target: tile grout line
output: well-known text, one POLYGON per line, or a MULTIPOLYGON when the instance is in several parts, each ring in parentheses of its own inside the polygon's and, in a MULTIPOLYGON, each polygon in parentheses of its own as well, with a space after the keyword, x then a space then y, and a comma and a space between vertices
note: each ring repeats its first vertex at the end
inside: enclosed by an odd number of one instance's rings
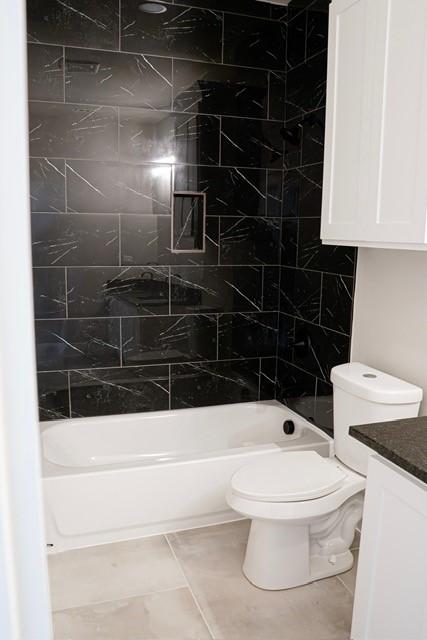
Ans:
POLYGON ((185 572, 183 567, 176 554, 172 544, 169 538, 169 534, 165 534, 165 538, 172 554, 183 576, 187 586, 193 599, 197 609, 212 639, 215 640, 215 636, 205 616, 201 606, 198 601, 196 597, 192 587, 185 572))

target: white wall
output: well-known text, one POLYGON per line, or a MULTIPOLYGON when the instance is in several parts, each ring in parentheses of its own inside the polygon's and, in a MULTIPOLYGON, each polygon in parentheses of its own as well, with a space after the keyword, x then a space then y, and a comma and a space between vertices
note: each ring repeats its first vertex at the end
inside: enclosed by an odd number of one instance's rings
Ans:
POLYGON ((424 389, 424 399, 420 414, 427 415, 427 252, 397 250, 359 249, 354 310, 352 348, 352 360, 359 361, 416 384, 424 389))

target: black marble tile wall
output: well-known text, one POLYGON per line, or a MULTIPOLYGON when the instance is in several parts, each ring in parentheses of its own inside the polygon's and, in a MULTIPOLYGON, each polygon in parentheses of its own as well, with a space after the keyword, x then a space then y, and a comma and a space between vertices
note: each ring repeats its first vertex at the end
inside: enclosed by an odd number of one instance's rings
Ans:
MULTIPOLYGON (((276 397, 327 430, 333 424, 329 368, 348 359, 351 322, 355 255, 352 249, 323 246, 320 241, 320 224, 326 82, 327 0, 292 0, 287 8, 253 0, 197 0, 161 2, 163 12, 149 15, 133 0, 104 0, 94 3, 77 0, 28 0, 28 59, 31 198, 36 332, 41 416, 42 420, 242 402, 276 397), (204 193, 206 198, 204 250, 176 251, 200 246, 175 241, 180 228, 172 222, 174 191, 204 193)), ((194 224, 182 219, 183 230, 194 224)))
POLYGON ((161 2, 163 12, 148 15, 132 0, 102 0, 93 4, 80 0, 28 0, 28 58, 31 197, 35 309, 41 417, 47 419, 145 411, 273 398, 276 392, 276 358, 279 318, 284 150, 282 131, 286 106, 286 9, 253 0, 201 0, 161 2), (205 193, 205 247, 176 238, 191 225, 183 208, 181 226, 172 223, 174 191, 205 193))
POLYGON ((328 0, 292 0, 288 7, 287 22, 287 69, 286 73, 284 177, 283 186, 281 248, 280 305, 277 376, 277 398, 327 431, 332 432, 333 422, 330 370, 334 366, 348 361, 349 355, 356 253, 350 248, 322 245, 320 235, 326 81, 326 59, 328 12, 328 0))

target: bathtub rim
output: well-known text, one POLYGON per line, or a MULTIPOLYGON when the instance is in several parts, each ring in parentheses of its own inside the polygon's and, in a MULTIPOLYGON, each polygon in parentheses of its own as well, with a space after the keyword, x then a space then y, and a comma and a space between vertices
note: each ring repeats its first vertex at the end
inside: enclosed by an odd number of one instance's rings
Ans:
MULTIPOLYGON (((149 467, 162 467, 166 465, 178 465, 188 463, 194 460, 200 461, 206 459, 226 457, 243 452, 265 451, 282 449, 280 442, 287 442, 286 438, 281 440, 260 444, 217 449, 208 451, 188 452, 167 461, 154 460, 153 462, 137 460, 103 465, 77 466, 60 465, 52 462, 44 456, 44 450, 42 444, 42 477, 47 478, 98 473, 126 471, 130 469, 149 467)), ((294 419, 303 427, 304 431, 308 431, 329 444, 330 450, 330 456, 334 456, 334 440, 328 434, 299 414, 276 400, 265 400, 219 405, 212 405, 205 407, 195 407, 180 409, 112 415, 61 419, 53 421, 40 422, 40 438, 49 429, 65 422, 78 421, 87 421, 94 425, 103 423, 107 420, 114 418, 127 421, 134 420, 137 415, 146 416, 144 415, 160 418, 176 414, 180 415, 184 412, 192 412, 219 407, 230 408, 238 408, 243 405, 266 406, 282 409, 287 415, 287 419, 294 419)), ((288 439, 289 443, 296 442, 296 438, 288 439)))

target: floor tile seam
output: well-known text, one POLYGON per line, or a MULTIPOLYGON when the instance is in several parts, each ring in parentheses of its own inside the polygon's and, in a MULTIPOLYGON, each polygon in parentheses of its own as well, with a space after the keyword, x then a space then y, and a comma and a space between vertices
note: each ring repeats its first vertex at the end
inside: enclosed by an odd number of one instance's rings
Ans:
POLYGON ((169 534, 166 534, 165 537, 170 549, 173 556, 185 580, 187 587, 189 590, 194 602, 197 609, 210 635, 213 640, 218 640, 214 634, 207 620, 202 607, 198 601, 191 584, 181 563, 176 553, 172 542, 169 537, 169 534))

